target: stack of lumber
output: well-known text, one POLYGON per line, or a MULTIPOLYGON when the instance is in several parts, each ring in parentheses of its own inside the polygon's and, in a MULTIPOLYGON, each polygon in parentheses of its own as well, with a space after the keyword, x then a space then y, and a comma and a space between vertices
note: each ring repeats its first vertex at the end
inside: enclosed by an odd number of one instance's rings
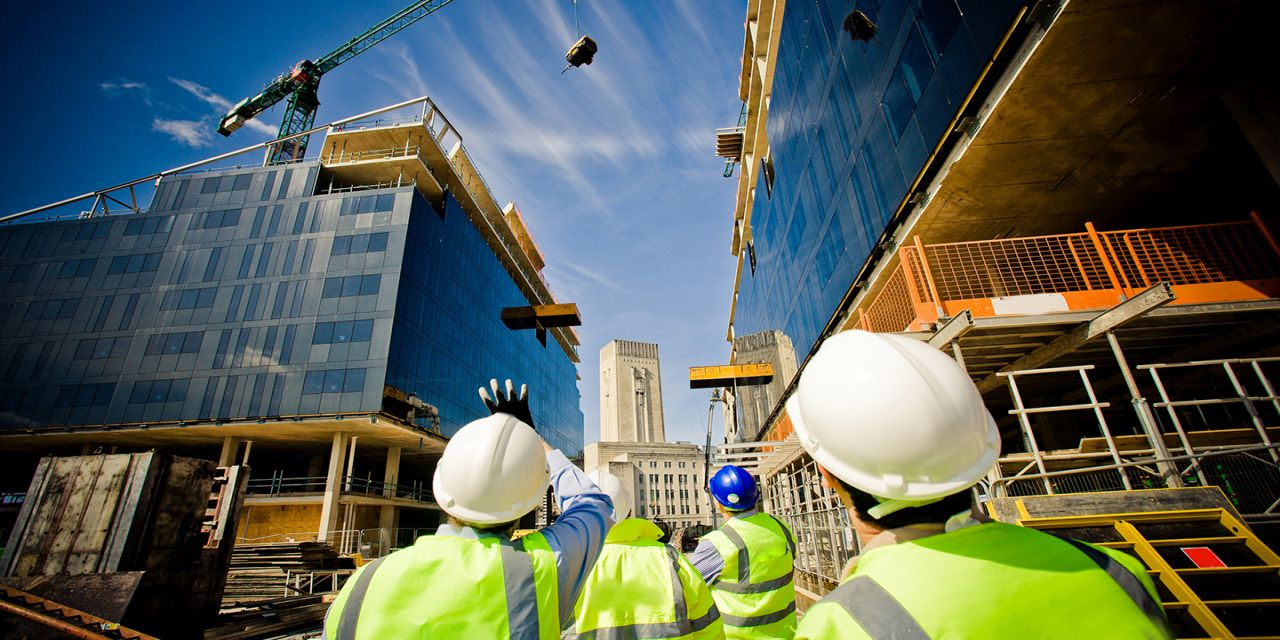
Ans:
MULTIPOLYGON (((233 551, 222 601, 223 610, 245 603, 256 602, 300 594, 290 588, 293 583, 285 584, 291 572, 295 574, 316 571, 327 572, 322 576, 316 576, 317 589, 310 588, 309 584, 297 585, 305 594, 317 590, 330 591, 340 586, 341 579, 333 580, 329 572, 338 571, 339 575, 349 574, 354 567, 350 559, 340 557, 333 548, 323 542, 292 542, 236 546, 233 551)), ((308 575, 300 579, 305 583, 311 579, 308 575)))
POLYGON ((328 594, 283 598, 233 611, 225 611, 219 615, 216 625, 206 630, 204 634, 204 640, 244 640, 267 637, 279 637, 283 633, 305 631, 313 631, 317 635, 328 607, 334 596, 328 594))

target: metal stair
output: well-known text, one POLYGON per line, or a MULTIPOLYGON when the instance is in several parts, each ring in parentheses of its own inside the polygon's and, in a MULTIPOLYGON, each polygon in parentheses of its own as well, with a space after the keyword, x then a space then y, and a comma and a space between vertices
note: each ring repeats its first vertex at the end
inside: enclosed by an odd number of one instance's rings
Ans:
POLYGON ((1280 640, 1280 557, 1257 538, 1252 531, 1225 508, 1055 517, 1029 517, 1018 519, 1018 524, 1124 551, 1142 561, 1151 575, 1177 637, 1183 640, 1280 640))

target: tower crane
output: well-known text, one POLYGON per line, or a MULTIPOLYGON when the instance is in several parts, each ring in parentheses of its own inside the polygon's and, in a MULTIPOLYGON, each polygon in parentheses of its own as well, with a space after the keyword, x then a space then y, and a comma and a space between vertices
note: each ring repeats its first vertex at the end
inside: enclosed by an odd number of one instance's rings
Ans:
MULTIPOLYGON (((217 133, 227 136, 264 111, 288 97, 288 104, 280 125, 278 137, 284 137, 312 128, 319 103, 317 92, 322 76, 347 61, 421 19, 449 4, 453 0, 420 0, 415 2, 314 61, 305 59, 297 63, 288 71, 268 83, 262 91, 235 104, 219 123, 217 133)), ((304 157, 309 135, 269 146, 267 164, 279 164, 304 157)))

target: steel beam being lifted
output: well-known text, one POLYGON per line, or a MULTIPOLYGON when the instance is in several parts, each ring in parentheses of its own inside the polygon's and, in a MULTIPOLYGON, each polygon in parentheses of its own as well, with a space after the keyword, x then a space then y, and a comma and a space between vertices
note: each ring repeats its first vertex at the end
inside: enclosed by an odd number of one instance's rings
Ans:
POLYGON ((772 380, 774 373, 771 363, 749 363, 718 366, 694 367, 689 368, 690 389, 698 389, 766 384, 772 380))

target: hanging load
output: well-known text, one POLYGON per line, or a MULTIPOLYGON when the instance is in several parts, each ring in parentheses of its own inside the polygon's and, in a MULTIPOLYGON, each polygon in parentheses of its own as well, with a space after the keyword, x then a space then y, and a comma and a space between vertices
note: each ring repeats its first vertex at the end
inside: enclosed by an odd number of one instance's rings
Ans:
POLYGON ((565 57, 570 66, 574 67, 578 67, 584 64, 590 65, 598 49, 598 47, 594 40, 588 36, 582 36, 568 51, 565 57))

